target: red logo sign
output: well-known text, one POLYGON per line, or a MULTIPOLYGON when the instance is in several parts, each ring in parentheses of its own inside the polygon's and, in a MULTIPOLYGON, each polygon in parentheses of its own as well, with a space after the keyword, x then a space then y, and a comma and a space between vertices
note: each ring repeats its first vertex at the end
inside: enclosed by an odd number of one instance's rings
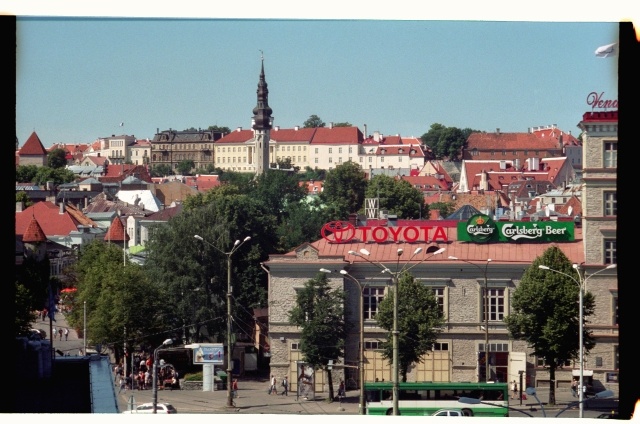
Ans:
POLYGON ((321 230, 321 234, 323 238, 330 242, 341 243, 345 243, 351 240, 355 237, 356 232, 355 228, 351 223, 344 221, 331 221, 333 222, 326 223, 321 230))
POLYGON ((609 109, 618 109, 618 100, 603 99, 604 92, 599 94, 596 92, 591 92, 587 97, 587 104, 593 107, 592 109, 600 108, 609 109))

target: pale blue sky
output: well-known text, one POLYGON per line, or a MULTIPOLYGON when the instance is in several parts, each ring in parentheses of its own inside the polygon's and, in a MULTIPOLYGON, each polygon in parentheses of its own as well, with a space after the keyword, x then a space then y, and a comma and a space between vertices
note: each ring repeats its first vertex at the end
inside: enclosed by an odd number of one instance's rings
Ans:
POLYGON ((100 137, 124 134, 151 139, 158 130, 221 126, 250 128, 260 68, 260 50, 264 51, 264 64, 275 125, 285 128, 301 125, 313 113, 327 122, 349 122, 363 130, 406 136, 422 136, 433 123, 487 131, 526 132, 529 127, 557 124, 559 128, 577 135, 582 114, 592 108, 586 103, 589 92, 603 93, 605 99, 617 99, 617 58, 596 58, 595 48, 618 41, 618 22, 542 22, 391 20, 196 20, 18 17, 17 36, 16 130, 20 147, 34 130, 46 147, 56 143, 89 143, 100 137))

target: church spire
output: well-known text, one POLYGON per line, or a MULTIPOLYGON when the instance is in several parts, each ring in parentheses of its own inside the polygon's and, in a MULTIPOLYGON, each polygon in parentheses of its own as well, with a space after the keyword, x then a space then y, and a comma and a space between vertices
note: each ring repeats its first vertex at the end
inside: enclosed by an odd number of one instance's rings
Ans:
POLYGON ((271 119, 272 110, 268 104, 268 90, 264 70, 264 57, 261 50, 261 71, 257 91, 257 104, 253 111, 254 116, 253 118, 254 122, 253 127, 254 130, 266 130, 272 128, 271 119))

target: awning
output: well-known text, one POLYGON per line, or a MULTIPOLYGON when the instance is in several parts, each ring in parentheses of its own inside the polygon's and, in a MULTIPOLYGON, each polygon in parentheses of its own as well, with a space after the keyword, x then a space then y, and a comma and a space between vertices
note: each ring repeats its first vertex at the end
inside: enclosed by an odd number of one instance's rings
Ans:
MULTIPOLYGON (((593 370, 589 370, 585 369, 584 371, 583 369, 583 376, 586 377, 592 377, 593 375, 593 370)), ((580 370, 578 369, 573 369, 572 372, 572 376, 577 377, 581 376, 580 375, 580 370)))

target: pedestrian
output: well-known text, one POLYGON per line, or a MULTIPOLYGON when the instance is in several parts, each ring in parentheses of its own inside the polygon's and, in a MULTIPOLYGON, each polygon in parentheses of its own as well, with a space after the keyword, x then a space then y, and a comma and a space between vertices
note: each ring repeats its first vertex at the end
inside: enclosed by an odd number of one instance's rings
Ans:
POLYGON ((288 378, 289 377, 285 376, 282 381, 282 385, 283 389, 282 395, 287 396, 288 396, 289 385, 288 378))
POLYGON ((344 380, 340 380, 340 382, 338 390, 338 396, 341 398, 345 397, 346 394, 345 389, 345 385, 344 380))
POLYGON ((268 394, 270 394, 275 393, 277 396, 277 381, 275 376, 273 375, 271 375, 270 386, 268 394))
POLYGON ((578 385, 578 381, 574 379, 571 384, 571 391, 572 395, 574 398, 578 397, 577 390, 578 385))
POLYGON ((120 375, 119 378, 119 384, 120 388, 119 389, 118 394, 123 391, 126 393, 126 388, 127 390, 126 383, 126 379, 122 376, 124 375, 120 375))
POLYGON ((58 331, 60 341, 62 341, 63 333, 63 332, 62 328, 59 328, 58 331))
POLYGON ((52 330, 52 340, 55 340, 56 335, 56 331, 57 331, 55 327, 53 327, 52 330))
POLYGON ((512 394, 511 399, 517 399, 518 397, 518 388, 516 380, 513 380, 511 384, 512 394))
POLYGON ((237 392, 238 390, 238 381, 237 379, 233 379, 232 384, 232 396, 233 398, 237 398, 238 396, 237 392))
POLYGON ((65 340, 66 341, 68 341, 68 335, 69 333, 68 328, 65 328, 64 332, 65 340))

